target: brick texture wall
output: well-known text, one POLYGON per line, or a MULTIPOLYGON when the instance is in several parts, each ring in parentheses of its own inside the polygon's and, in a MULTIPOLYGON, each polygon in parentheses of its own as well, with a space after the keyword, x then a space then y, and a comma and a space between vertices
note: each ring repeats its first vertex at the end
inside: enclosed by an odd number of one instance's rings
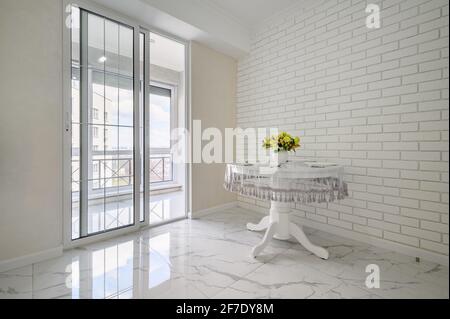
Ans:
MULTIPOLYGON (((386 0, 382 1, 340 0, 316 1, 304 2, 269 21, 254 35, 250 54, 238 62, 237 125, 241 127, 276 127, 300 136, 302 147, 295 156, 341 163, 345 168, 345 177, 350 193, 347 199, 328 204, 295 205, 295 217, 305 224, 364 240, 379 239, 384 243, 400 243, 399 247, 411 247, 413 252, 425 251, 448 256, 448 124, 448 52, 448 21, 449 5, 447 0, 386 0), (366 16, 365 8, 368 3, 377 3, 381 9, 381 29, 368 29, 365 24, 366 16)), ((240 206, 266 211, 269 203, 239 197, 240 206)))

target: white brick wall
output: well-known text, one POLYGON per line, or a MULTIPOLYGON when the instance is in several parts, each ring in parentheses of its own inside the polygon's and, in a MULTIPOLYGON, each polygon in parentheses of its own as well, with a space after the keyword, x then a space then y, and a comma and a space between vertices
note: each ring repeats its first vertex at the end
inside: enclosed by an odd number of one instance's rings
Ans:
MULTIPOLYGON (((277 127, 302 137, 302 149, 295 155, 318 160, 334 161, 344 165, 350 192, 348 199, 326 205, 296 206, 295 211, 298 217, 348 231, 356 237, 378 238, 414 247, 420 250, 448 255, 448 18, 449 6, 447 0, 317 0, 301 4, 285 14, 268 21, 254 37, 250 55, 239 62, 238 72, 237 121, 239 127, 277 127), (381 8, 381 28, 369 30, 365 27, 366 3, 378 3, 381 8)), ((267 203, 240 198, 242 205, 267 211, 267 203)))

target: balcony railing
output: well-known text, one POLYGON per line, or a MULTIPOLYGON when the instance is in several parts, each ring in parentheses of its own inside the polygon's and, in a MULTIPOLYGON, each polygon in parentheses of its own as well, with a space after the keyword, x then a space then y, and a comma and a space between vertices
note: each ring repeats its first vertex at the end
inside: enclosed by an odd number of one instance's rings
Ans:
MULTIPOLYGON (((93 154, 92 165, 90 169, 89 187, 94 191, 116 187, 123 188, 133 185, 133 157, 121 157, 118 159, 112 159, 96 158, 93 154)), ((153 184, 171 181, 173 180, 173 169, 172 156, 169 154, 157 155, 151 155, 149 163, 150 164, 149 171, 150 183, 153 184)), ((72 191, 76 193, 79 189, 79 160, 72 160, 72 191)))
POLYGON ((169 153, 168 155, 150 155, 150 183, 157 183, 171 181, 173 180, 173 168, 172 157, 169 153))

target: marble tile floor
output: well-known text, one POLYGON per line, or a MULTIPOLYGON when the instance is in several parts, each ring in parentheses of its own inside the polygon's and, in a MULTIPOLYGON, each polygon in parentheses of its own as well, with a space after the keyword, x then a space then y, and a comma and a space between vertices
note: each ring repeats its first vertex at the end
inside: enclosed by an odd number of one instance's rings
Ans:
POLYGON ((257 259, 250 257, 250 248, 259 242, 263 234, 246 231, 246 222, 256 222, 261 218, 259 214, 248 212, 241 208, 233 208, 195 220, 185 220, 67 251, 61 257, 6 272, 0 274, 0 298, 231 298, 449 298, 448 267, 425 261, 417 263, 414 258, 322 232, 305 228, 312 242, 327 248, 331 254, 329 260, 321 260, 293 241, 289 242, 273 240, 257 259), (380 288, 368 289, 365 284, 366 276, 365 268, 369 264, 379 265, 381 279, 380 288))

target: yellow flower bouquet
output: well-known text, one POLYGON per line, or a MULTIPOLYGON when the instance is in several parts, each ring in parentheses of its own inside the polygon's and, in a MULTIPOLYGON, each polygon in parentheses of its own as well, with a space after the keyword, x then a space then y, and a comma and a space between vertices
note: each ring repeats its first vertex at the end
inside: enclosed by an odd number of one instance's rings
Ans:
POLYGON ((263 141, 263 147, 266 149, 270 149, 277 153, 277 152, 281 152, 286 151, 284 152, 294 151, 300 147, 300 137, 293 137, 289 134, 285 132, 282 132, 277 136, 266 137, 263 141))

